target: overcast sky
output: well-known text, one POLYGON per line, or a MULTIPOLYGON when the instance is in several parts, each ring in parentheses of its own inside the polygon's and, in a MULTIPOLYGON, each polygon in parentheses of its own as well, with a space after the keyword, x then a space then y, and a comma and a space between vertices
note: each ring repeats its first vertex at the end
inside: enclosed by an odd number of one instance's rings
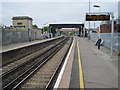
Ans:
MULTIPOLYGON (((80 22, 84 23, 85 19, 85 14, 89 12, 89 0, 83 0, 85 1, 81 0, 81 2, 80 2, 77 0, 66 0, 66 2, 62 0, 54 1, 56 0, 49 0, 49 3, 48 0, 44 0, 44 3, 43 0, 39 0, 39 2, 36 1, 38 0, 24 0, 24 3, 23 0, 20 0, 22 2, 17 2, 18 0, 9 0, 9 3, 8 0, 4 0, 2 3, 2 23, 7 26, 12 25, 12 17, 15 16, 28 16, 32 18, 33 18, 33 24, 35 24, 39 26, 40 27, 42 27, 44 24, 51 23, 65 22, 80 23, 80 22)), ((118 1, 120 0, 115 0, 113 3, 112 0, 111 0, 107 2, 102 2, 104 1, 99 2, 95 2, 92 0, 91 1, 91 12, 99 12, 99 10, 98 8, 94 8, 93 5, 100 5, 101 9, 101 12, 114 12, 115 16, 115 19, 118 15, 118 1)), ((93 27, 93 21, 91 24, 91 27, 93 27)), ((96 26, 96 28, 98 23, 99 25, 99 22, 97 22, 96 26)), ((87 24, 89 22, 86 22, 86 26, 87 24)))

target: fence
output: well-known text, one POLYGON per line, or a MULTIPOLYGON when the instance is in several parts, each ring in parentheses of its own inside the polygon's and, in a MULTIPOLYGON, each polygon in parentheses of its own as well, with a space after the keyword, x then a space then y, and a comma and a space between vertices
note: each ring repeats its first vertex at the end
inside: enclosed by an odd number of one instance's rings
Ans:
MULTIPOLYGON (((9 45, 14 43, 27 42, 29 41, 29 33, 26 29, 26 31, 20 31, 9 29, 6 29, 2 30, 2 45, 9 45)), ((41 34, 41 32, 39 31, 31 31, 31 40, 42 39, 41 34)))
MULTIPOLYGON (((102 41, 103 39, 103 45, 108 48, 110 48, 111 44, 111 33, 102 33, 100 34, 102 41)), ((114 51, 118 51, 120 48, 120 33, 114 33, 113 42, 113 49, 114 51)), ((98 39, 98 37, 99 33, 93 33, 91 34, 91 38, 93 41, 97 41, 98 39)))

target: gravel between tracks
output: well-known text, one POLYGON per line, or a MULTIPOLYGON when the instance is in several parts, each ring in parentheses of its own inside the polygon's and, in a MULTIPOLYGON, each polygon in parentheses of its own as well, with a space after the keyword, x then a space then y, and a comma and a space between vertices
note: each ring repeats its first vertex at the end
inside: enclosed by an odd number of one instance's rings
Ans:
POLYGON ((59 42, 57 42, 53 44, 48 46, 49 47, 46 47, 33 53, 20 59, 13 62, 4 66, 3 66, 1 70, 2 70, 2 73, 4 73, 10 70, 23 63, 31 58, 33 58, 33 57, 38 55, 42 53, 53 46, 55 46, 53 45, 59 42))
POLYGON ((46 64, 41 67, 27 82, 21 87, 23 88, 45 88, 51 77, 57 67, 61 61, 61 58, 64 57, 65 54, 70 44, 70 39, 63 47, 60 51, 55 54, 47 63, 46 61, 46 64))

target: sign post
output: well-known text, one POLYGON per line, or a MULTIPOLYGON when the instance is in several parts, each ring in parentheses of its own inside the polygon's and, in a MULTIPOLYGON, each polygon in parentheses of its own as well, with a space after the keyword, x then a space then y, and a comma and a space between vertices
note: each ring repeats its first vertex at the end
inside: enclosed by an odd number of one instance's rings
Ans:
POLYGON ((103 21, 110 20, 110 15, 86 15, 86 21, 103 21))

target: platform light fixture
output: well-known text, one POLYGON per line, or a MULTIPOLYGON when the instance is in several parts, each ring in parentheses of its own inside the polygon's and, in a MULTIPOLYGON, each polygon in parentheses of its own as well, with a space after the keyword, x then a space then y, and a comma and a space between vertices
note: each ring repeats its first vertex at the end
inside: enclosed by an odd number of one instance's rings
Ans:
MULTIPOLYGON (((100 8, 100 6, 98 5, 93 5, 93 7, 98 8, 99 8, 99 15, 101 13, 100 8)), ((100 33, 101 31, 99 33, 99 39, 101 37, 100 33)), ((94 30, 95 28, 95 20, 94 22, 94 30)), ((99 29, 100 31, 100 28, 99 29)))
POLYGON ((101 7, 98 5, 94 5, 94 7, 99 7, 97 8, 101 7))
POLYGON ((98 8, 99 8, 99 14, 101 11, 100 10, 100 6, 98 5, 93 5, 93 7, 98 8))

